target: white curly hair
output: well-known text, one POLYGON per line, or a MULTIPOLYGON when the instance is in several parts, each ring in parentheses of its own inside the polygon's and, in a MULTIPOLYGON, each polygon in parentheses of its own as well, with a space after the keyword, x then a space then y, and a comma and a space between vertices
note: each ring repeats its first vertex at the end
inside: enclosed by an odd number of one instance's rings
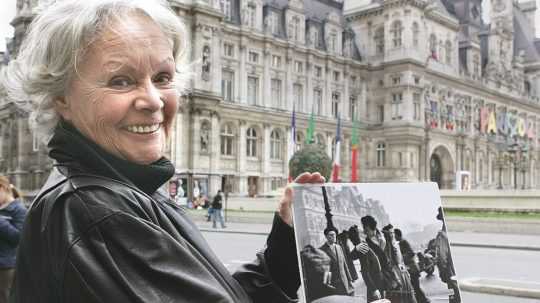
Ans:
POLYGON ((10 100, 26 105, 30 100, 30 127, 44 139, 49 138, 59 120, 59 114, 55 111, 54 100, 60 96, 64 96, 68 87, 76 72, 78 63, 84 59, 85 49, 113 22, 120 21, 128 14, 141 14, 149 18, 158 25, 171 43, 176 64, 176 86, 181 94, 185 93, 190 77, 189 50, 187 29, 165 0, 58 0, 51 4, 47 2, 47 7, 38 8, 38 14, 31 24, 16 59, 11 61, 7 67, 2 70, 2 83, 10 100))

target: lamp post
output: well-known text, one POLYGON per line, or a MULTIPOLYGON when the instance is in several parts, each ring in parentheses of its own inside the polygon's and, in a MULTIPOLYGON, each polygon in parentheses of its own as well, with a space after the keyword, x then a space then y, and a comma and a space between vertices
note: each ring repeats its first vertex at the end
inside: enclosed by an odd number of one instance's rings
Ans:
POLYGON ((526 172, 527 168, 528 160, 527 154, 528 150, 527 146, 524 146, 521 150, 521 157, 520 166, 522 173, 522 189, 526 189, 526 182, 525 176, 526 178, 526 172))

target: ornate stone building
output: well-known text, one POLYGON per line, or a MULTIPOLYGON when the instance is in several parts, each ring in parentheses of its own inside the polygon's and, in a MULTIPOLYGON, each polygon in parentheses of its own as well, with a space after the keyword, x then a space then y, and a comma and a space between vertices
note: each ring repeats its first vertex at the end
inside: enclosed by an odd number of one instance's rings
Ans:
MULTIPOLYGON (((343 138, 341 149, 344 182, 350 177, 350 147, 353 117, 360 121, 360 153, 358 169, 361 182, 404 182, 434 180, 443 188, 455 188, 457 174, 468 171, 472 188, 484 189, 539 188, 538 140, 540 111, 540 42, 536 41, 534 23, 535 1, 522 3, 506 0, 492 0, 489 25, 482 17, 481 0, 219 0, 170 0, 171 5, 189 29, 192 59, 196 62, 190 92, 183 100, 169 149, 170 156, 190 195, 195 187, 201 192, 213 194, 221 187, 241 195, 261 195, 269 193, 286 183, 291 111, 295 108, 297 148, 304 144, 308 117, 313 112, 315 117, 315 141, 333 155, 337 118, 341 117, 343 138)), ((24 109, 4 98, 0 104, 1 154, 0 171, 11 176, 24 190, 33 190, 41 184, 50 166, 43 148, 36 145, 28 128, 24 109)), ((38 1, 18 1, 17 16, 12 22, 16 33, 12 47, 16 51, 38 1)))

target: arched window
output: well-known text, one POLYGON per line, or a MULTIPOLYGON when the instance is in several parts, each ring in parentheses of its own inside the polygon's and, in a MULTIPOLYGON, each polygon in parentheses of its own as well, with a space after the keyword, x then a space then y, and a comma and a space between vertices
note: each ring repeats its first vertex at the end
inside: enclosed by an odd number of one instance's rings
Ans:
POLYGON ((430 36, 429 43, 429 49, 432 58, 437 59, 437 38, 435 34, 431 34, 430 36))
POLYGON ((385 143, 378 143, 377 146, 376 150, 377 156, 377 162, 376 160, 377 167, 384 167, 385 165, 385 143))
POLYGON ((402 25, 401 21, 397 20, 393 22, 391 27, 392 37, 393 46, 394 48, 401 47, 402 43, 402 25))
POLYGON ((246 149, 246 155, 249 157, 256 157, 257 155, 257 135, 256 130, 252 127, 247 130, 246 144, 247 142, 246 149))
POLYGON ((451 42, 447 40, 446 43, 445 48, 445 55, 446 55, 445 59, 446 59, 445 61, 447 65, 451 65, 452 63, 452 44, 451 42))
POLYGON ((414 47, 418 47, 419 41, 419 26, 417 22, 414 22, 412 26, 413 41, 413 45, 414 47))
POLYGON ((281 159, 282 155, 282 142, 280 134, 280 132, 276 129, 271 132, 270 139, 270 158, 278 160, 281 159))
POLYGON ((234 150, 234 140, 235 138, 232 125, 230 123, 223 125, 221 128, 220 140, 221 150, 221 155, 232 155, 234 150))
POLYGON ((375 51, 376 55, 383 55, 384 53, 385 46, 384 39, 385 39, 384 34, 384 28, 385 27, 381 26, 375 31, 374 39, 375 47, 375 51))

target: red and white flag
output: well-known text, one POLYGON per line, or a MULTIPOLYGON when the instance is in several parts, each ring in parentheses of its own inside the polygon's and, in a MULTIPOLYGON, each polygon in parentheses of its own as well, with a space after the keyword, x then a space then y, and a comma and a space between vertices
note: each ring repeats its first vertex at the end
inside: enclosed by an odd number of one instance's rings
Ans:
POLYGON ((337 133, 335 143, 335 147, 333 160, 332 175, 332 182, 339 182, 340 180, 339 173, 340 175, 340 155, 341 133, 341 126, 340 117, 338 117, 337 129, 337 133))

